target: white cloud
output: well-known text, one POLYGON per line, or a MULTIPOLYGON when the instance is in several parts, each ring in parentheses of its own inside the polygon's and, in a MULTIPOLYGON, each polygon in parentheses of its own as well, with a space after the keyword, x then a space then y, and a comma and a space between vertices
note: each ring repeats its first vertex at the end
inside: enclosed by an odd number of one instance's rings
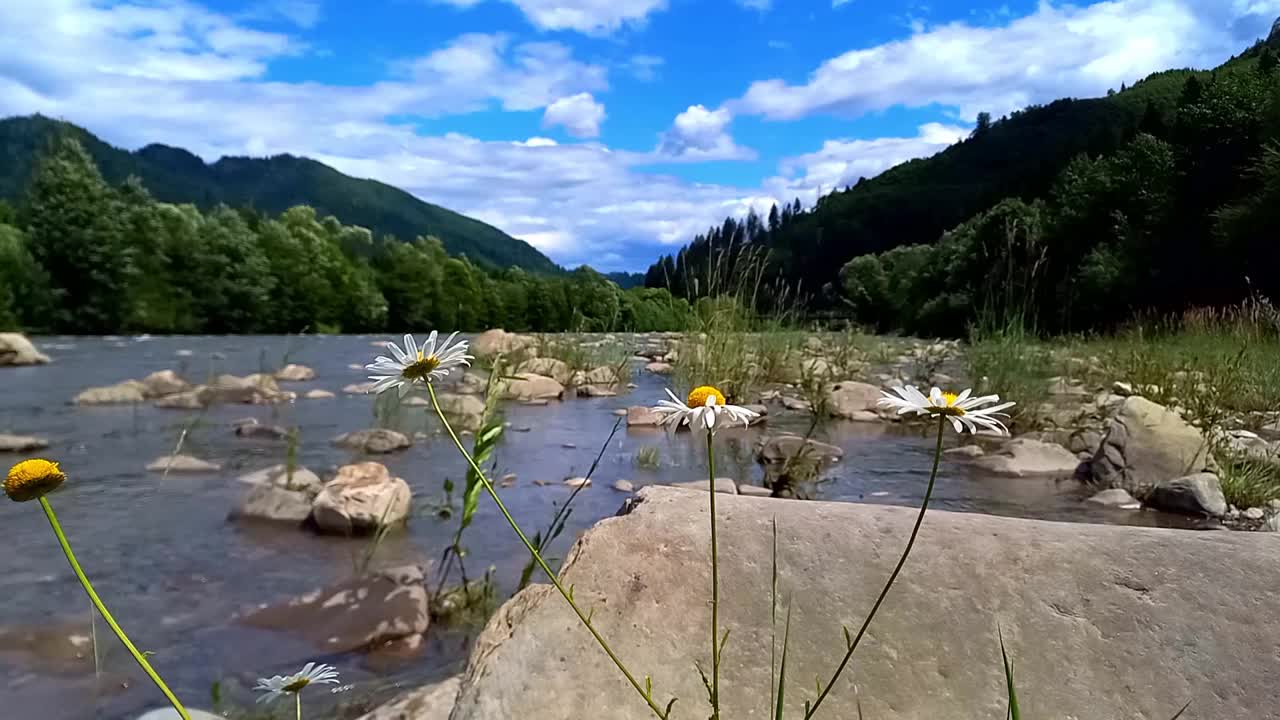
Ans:
POLYGON ((773 0, 736 0, 737 3, 743 7, 763 12, 768 10, 771 8, 773 0))
POLYGON ((969 135, 969 128, 937 123, 927 123, 919 127, 915 137, 893 137, 847 140, 826 140, 818 151, 785 159, 780 165, 781 175, 769 179, 765 184, 775 195, 785 198, 799 197, 806 203, 813 203, 821 194, 856 183, 860 177, 870 178, 902 162, 915 158, 933 155, 969 135))
POLYGON ((691 106, 676 116, 670 129, 662 134, 657 152, 660 155, 690 160, 733 159, 746 159, 754 157, 754 153, 748 149, 737 146, 728 132, 728 126, 732 120, 732 113, 723 108, 712 111, 700 104, 691 106))
MULTIPOLYGON (((669 0, 504 0, 518 7, 532 24, 542 30, 572 30, 588 34, 599 35, 611 33, 627 25, 642 25, 649 14, 666 9, 669 0)), ((442 3, 462 8, 471 8, 484 0, 435 0, 442 3)), ((747 0, 756 3, 762 0, 747 0)))
POLYGON ((546 107, 542 122, 544 128, 561 125, 574 137, 585 138, 598 137, 600 133, 600 125, 606 117, 604 105, 596 101, 590 93, 586 92, 558 99, 546 107))
POLYGON ((816 114, 857 115, 894 106, 922 107, 937 104, 957 108, 965 120, 984 110, 999 115, 1029 104, 1067 96, 1091 96, 1164 68, 1215 63, 1261 34, 1280 9, 1280 0, 1137 0, 1115 0, 1082 7, 1056 4, 1043 0, 1035 12, 998 27, 979 27, 959 22, 918 30, 906 39, 844 53, 821 64, 803 84, 792 84, 776 79, 753 83, 743 97, 726 105, 736 114, 756 114, 781 121, 816 114))
POLYGON ((257 20, 281 18, 301 28, 312 28, 318 23, 321 15, 321 8, 318 0, 269 0, 253 6, 237 17, 246 20, 257 20))
POLYGON ((832 8, 838 8, 851 2, 851 0, 832 0, 831 4, 832 8))

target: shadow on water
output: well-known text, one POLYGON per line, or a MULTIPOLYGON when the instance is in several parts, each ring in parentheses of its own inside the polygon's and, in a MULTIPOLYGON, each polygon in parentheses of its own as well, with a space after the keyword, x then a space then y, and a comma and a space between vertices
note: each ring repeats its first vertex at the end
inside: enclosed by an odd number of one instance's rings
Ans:
MULTIPOLYGON (((362 542, 322 537, 290 528, 228 523, 225 515, 245 491, 238 474, 285 461, 285 442, 235 438, 230 424, 244 417, 300 429, 299 463, 323 475, 359 457, 328 442, 340 433, 374 426, 372 398, 341 393, 343 386, 364 381, 364 372, 348 366, 373 360, 372 336, 258 337, 62 338, 36 339, 54 364, 3 370, 0 398, 0 431, 44 436, 71 479, 52 499, 77 553, 113 612, 183 698, 207 708, 211 683, 220 680, 224 697, 250 703, 254 678, 292 671, 311 658, 339 665, 344 682, 362 689, 414 683, 456 671, 465 657, 468 633, 431 629, 425 652, 408 662, 358 656, 324 657, 291 638, 238 626, 234 614, 348 577, 362 542), (193 382, 224 372, 242 375, 279 365, 286 351, 290 360, 316 369, 316 381, 284 384, 290 390, 327 389, 338 396, 277 406, 218 406, 203 414, 138 406, 75 407, 67 401, 81 390, 172 368, 193 382), (147 473, 144 465, 171 452, 183 428, 189 429, 183 452, 223 464, 216 474, 147 473)), ((95 674, 87 601, 62 557, 42 515, 35 506, 4 503, 0 508, 6 548, 0 591, 5 599, 0 620, 0 700, 4 717, 73 720, 128 718, 160 699, 100 622, 96 623, 100 673, 95 674)), ((615 398, 571 399, 541 407, 510 405, 504 411, 509 427, 497 454, 497 476, 515 472, 516 482, 502 491, 513 512, 531 531, 544 526, 571 492, 561 481, 586 472, 613 424, 615 409, 655 403, 665 379, 639 372, 636 390, 615 398)), ((818 499, 918 506, 927 476, 933 440, 911 430, 842 422, 820 430, 816 438, 841 447, 845 457, 824 471, 818 499)), ((1109 510, 1082 503, 1088 493, 1072 481, 979 477, 958 464, 944 462, 936 493, 936 509, 1069 521, 1188 526, 1187 520, 1155 513, 1109 510)), ((701 437, 635 428, 617 433, 589 488, 579 494, 565 532, 549 551, 560 558, 581 530, 617 512, 625 496, 610 487, 619 478, 640 486, 706 478, 701 437)), ((430 514, 447 477, 462 487, 465 464, 437 433, 428 407, 408 408, 394 421, 430 434, 403 452, 374 458, 410 484, 417 512, 406 530, 389 536, 375 564, 431 563, 450 541, 454 525, 430 514)), ((464 540, 473 575, 494 566, 503 592, 509 593, 527 557, 490 502, 483 502, 464 540)), ((752 449, 766 429, 725 431, 718 448, 717 475, 759 485, 764 481, 752 449)), ((769 430, 806 431, 804 418, 774 418, 769 430)))

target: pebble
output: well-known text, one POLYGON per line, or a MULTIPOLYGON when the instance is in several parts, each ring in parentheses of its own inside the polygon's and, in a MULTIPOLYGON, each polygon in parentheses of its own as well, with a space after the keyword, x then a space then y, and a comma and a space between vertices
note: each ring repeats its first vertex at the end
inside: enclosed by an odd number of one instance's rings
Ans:
POLYGON ((567 486, 577 488, 577 487, 590 486, 591 482, 590 478, 582 477, 575 477, 564 480, 564 484, 567 486))
POLYGON ((502 476, 499 481, 501 487, 511 487, 517 480, 517 475, 514 473, 509 473, 502 476))
POLYGON ((1259 520, 1263 519, 1265 514, 1261 507, 1252 507, 1243 511, 1243 516, 1250 520, 1259 520))

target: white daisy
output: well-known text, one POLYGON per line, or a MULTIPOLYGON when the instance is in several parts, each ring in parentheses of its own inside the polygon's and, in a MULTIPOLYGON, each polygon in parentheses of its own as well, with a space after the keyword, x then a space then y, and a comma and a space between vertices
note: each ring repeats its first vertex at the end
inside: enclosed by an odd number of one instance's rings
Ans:
POLYGON ((727 404, 724 395, 717 389, 711 386, 701 386, 691 391, 686 402, 681 402, 668 388, 666 391, 671 400, 660 400, 658 406, 653 408, 654 412, 660 415, 659 425, 673 429, 687 423, 691 426, 701 426, 712 432, 719 425, 722 417, 727 417, 732 423, 741 422, 745 426, 759 414, 744 407, 727 404))
POLYGON ((988 429, 1003 435, 1009 435, 1008 429, 997 417, 1009 417, 1001 411, 1013 406, 1015 402, 1008 402, 991 407, 981 408, 981 406, 999 402, 999 395, 971 397, 971 390, 967 389, 958 395, 933 387, 927 398, 915 386, 893 387, 893 393, 883 392, 884 397, 879 400, 879 407, 898 409, 898 414, 914 413, 918 415, 939 415, 947 417, 957 432, 977 432, 978 428, 988 429))
POLYGON ((258 699, 259 703, 268 702, 287 694, 296 694, 310 684, 337 684, 338 673, 334 667, 326 664, 317 665, 313 662, 308 662, 299 673, 287 676, 277 675, 268 679, 258 679, 258 684, 253 690, 268 693, 258 699))
POLYGON ((373 363, 366 365, 365 369, 373 373, 369 379, 375 382, 370 392, 379 393, 397 386, 400 397, 405 397, 414 382, 428 383, 446 377, 453 368, 470 364, 473 357, 466 354, 468 343, 464 339, 453 344, 454 332, 437 345, 437 331, 432 331, 426 341, 419 347, 410 333, 404 336, 404 349, 391 342, 385 344, 394 357, 378 356, 373 363))

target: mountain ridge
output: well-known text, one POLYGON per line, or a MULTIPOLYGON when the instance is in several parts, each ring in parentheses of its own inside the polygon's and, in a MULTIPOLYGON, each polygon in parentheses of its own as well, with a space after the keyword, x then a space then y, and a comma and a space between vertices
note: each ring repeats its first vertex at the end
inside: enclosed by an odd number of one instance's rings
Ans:
POLYGON ((0 198, 19 199, 41 151, 60 133, 70 133, 82 143, 109 182, 117 183, 136 175, 158 201, 193 204, 205 210, 220 203, 235 207, 251 207, 262 212, 278 213, 297 204, 311 205, 322 215, 332 215, 344 223, 366 227, 377 235, 393 235, 406 242, 427 234, 437 236, 451 255, 466 255, 471 261, 499 269, 514 266, 535 272, 557 273, 563 270, 533 246, 479 220, 420 199, 410 193, 374 179, 349 176, 314 159, 284 153, 267 157, 225 156, 209 164, 186 149, 154 142, 132 152, 113 146, 80 125, 39 115, 0 118, 0 198))

